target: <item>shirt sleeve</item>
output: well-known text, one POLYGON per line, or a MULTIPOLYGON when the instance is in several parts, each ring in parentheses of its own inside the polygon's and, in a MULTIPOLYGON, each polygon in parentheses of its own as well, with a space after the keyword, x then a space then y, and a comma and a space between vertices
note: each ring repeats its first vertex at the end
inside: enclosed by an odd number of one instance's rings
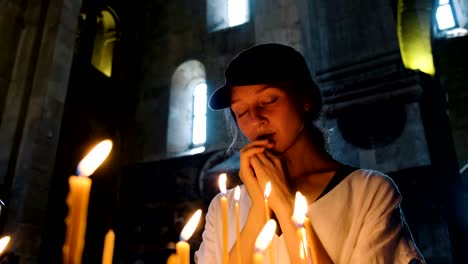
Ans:
POLYGON ((212 201, 209 206, 208 211, 205 218, 205 225, 204 230, 202 236, 202 242, 199 248, 195 253, 194 259, 195 263, 202 264, 213 264, 222 263, 222 252, 221 243, 219 235, 222 232, 219 226, 219 222, 216 218, 220 211, 220 195, 217 195, 212 201))
POLYGON ((369 192, 367 198, 372 200, 369 204, 369 208, 363 208, 363 210, 368 210, 356 243, 351 259, 350 263, 367 263, 371 264, 396 263, 407 264, 414 260, 417 263, 424 263, 424 259, 416 247, 410 232, 404 220, 404 217, 400 207, 401 196, 396 186, 391 179, 386 176, 378 177, 370 183, 369 192))

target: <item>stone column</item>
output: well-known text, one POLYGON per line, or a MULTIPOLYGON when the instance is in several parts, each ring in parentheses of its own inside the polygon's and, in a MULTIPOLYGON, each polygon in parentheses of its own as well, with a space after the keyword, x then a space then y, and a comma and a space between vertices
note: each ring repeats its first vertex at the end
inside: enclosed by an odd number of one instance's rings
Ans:
POLYGON ((42 241, 41 236, 43 234, 50 187, 65 99, 67 91, 69 74, 72 58, 75 33, 81 0, 51 0, 49 1, 10 1, 2 6, 0 24, 1 34, 13 24, 14 30, 7 31, 6 45, 10 47, 3 56, 10 58, 11 76, 0 75, 0 83, 6 91, 4 95, 4 105, 0 127, 0 180, 6 190, 4 199, 8 207, 3 216, 3 231, 12 235, 11 250, 20 257, 20 263, 38 263, 42 241))

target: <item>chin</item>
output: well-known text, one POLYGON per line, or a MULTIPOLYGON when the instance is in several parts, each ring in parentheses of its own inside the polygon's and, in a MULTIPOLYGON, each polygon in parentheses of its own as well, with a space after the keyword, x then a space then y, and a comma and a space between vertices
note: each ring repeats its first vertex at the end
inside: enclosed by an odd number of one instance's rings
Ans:
POLYGON ((267 150, 271 153, 276 156, 280 156, 282 155, 284 151, 283 151, 275 146, 272 148, 267 150))

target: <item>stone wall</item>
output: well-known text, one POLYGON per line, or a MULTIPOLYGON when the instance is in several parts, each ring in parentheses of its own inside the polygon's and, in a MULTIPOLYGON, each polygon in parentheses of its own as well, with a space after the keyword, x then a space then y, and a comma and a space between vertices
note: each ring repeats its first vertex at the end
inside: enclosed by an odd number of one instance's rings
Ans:
MULTIPOLYGON (((167 113, 169 105, 171 77, 176 69, 184 62, 194 59, 200 61, 205 67, 209 94, 224 82, 224 69, 232 58, 240 51, 257 43, 276 42, 292 45, 298 49, 303 50, 301 31, 297 8, 294 1, 261 1, 251 2, 251 19, 248 23, 219 31, 207 32, 205 18, 206 13, 204 1, 196 1, 178 0, 166 5, 164 1, 149 1, 144 4, 145 15, 139 14, 140 10, 130 8, 125 10, 132 19, 132 24, 135 31, 131 39, 126 39, 128 49, 121 51, 125 53, 133 52, 139 59, 141 73, 132 77, 140 91, 139 103, 135 117, 136 122, 128 131, 127 151, 130 162, 139 161, 151 161, 169 157, 166 152, 166 130, 168 119, 167 113)), ((230 144, 230 137, 225 133, 218 133, 226 130, 222 111, 208 111, 206 151, 210 151, 225 148, 230 144)))
POLYGON ((1 159, 1 183, 7 191, 1 194, 7 205, 7 210, 2 210, 3 230, 13 235, 11 250, 20 256, 20 263, 38 263, 48 201, 48 196, 58 140, 61 120, 67 87, 77 17, 81 1, 65 1, 57 0, 46 3, 34 1, 7 1, 2 5, 0 27, 3 36, 1 62, 2 66, 0 75, 2 90, 0 101, 2 105, 0 129, 1 159))

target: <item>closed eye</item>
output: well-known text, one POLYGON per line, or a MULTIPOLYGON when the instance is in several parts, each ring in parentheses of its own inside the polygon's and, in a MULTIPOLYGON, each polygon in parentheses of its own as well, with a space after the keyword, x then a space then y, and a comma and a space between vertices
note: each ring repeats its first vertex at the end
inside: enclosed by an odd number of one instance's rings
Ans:
POLYGON ((263 104, 271 104, 276 102, 277 101, 277 97, 272 97, 270 98, 266 98, 268 99, 263 100, 263 104))
POLYGON ((239 114, 235 114, 237 115, 237 118, 239 118, 243 116, 248 112, 246 111, 239 114))

